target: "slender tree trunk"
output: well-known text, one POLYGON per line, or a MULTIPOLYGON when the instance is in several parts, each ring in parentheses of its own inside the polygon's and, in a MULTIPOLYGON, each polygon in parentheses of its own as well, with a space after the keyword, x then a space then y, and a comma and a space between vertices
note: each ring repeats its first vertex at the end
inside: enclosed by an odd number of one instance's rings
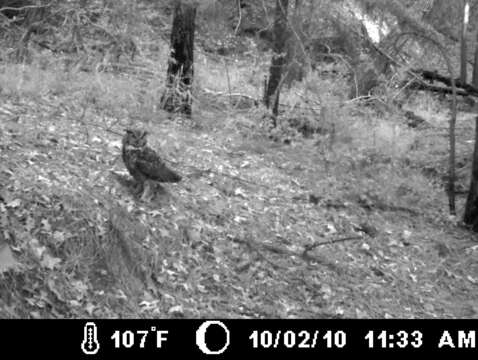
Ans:
POLYGON ((477 31, 475 43, 474 63, 473 70, 472 84, 476 87, 478 87, 478 31, 477 31))
POLYGON ((461 53, 460 58, 461 60, 460 79, 465 84, 467 80, 467 36, 466 38, 469 19, 469 4, 467 0, 462 0, 463 4, 463 14, 461 32, 461 53))
POLYGON ((268 109, 272 104, 273 108, 272 111, 274 119, 274 125, 276 125, 276 118, 278 114, 278 109, 280 88, 282 81, 282 76, 283 70, 286 64, 286 45, 288 36, 287 25, 288 0, 276 0, 276 8, 274 25, 273 30, 273 50, 274 54, 272 58, 267 86, 265 93, 265 104, 268 109))
POLYGON ((168 64, 166 89, 161 100, 162 108, 169 112, 180 112, 189 115, 192 113, 192 104, 191 89, 193 81, 193 55, 195 26, 196 6, 185 1, 177 1, 175 8, 171 36, 171 57, 168 64))
POLYGON ((472 167, 471 181, 466 203, 464 217, 464 223, 471 226, 474 231, 478 232, 478 115, 475 120, 475 140, 472 167))

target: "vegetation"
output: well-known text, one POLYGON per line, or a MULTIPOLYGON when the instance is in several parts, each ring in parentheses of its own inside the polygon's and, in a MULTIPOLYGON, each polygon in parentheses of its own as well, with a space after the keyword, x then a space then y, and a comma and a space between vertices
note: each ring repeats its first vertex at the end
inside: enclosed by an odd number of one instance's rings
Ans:
POLYGON ((477 1, 455 2, 443 0, 297 0, 293 1, 85 0, 54 1, 0 0, 0 318, 154 317, 447 318, 478 317, 478 248, 475 231, 478 227, 478 150, 474 149, 476 108, 477 1), (179 173, 183 181, 156 188, 149 197, 141 197, 120 156, 125 127, 148 130, 149 144, 170 167, 179 173), (177 15, 185 9, 189 20, 180 24, 177 15), (469 23, 464 25, 464 6, 469 6, 469 23), (175 23, 183 32, 183 38, 173 31, 175 23), (184 53, 187 66, 178 66, 184 53))

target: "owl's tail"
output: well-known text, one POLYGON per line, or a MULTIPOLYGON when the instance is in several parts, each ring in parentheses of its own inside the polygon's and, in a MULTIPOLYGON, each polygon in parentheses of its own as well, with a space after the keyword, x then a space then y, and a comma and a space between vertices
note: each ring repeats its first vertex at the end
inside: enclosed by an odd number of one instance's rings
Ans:
POLYGON ((182 179, 182 177, 178 174, 172 170, 168 168, 166 168, 163 174, 165 180, 162 181, 167 182, 174 182, 172 183, 180 182, 182 179))
POLYGON ((161 171, 159 171, 158 177, 160 178, 159 181, 164 182, 170 182, 174 183, 182 181, 182 177, 178 174, 172 170, 167 167, 167 166, 163 164, 161 171))

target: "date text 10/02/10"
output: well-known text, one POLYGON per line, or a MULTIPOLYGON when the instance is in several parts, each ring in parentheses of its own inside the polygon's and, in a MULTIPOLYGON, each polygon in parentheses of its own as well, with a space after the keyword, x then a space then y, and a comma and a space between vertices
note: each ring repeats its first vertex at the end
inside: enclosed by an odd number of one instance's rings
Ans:
POLYGON ((347 341, 347 337, 345 332, 341 330, 333 331, 330 330, 326 331, 309 331, 305 330, 297 331, 287 330, 283 331, 279 330, 275 331, 264 330, 262 331, 254 330, 249 337, 252 342, 252 348, 278 348, 282 347, 289 348, 309 349, 318 347, 335 348, 339 349, 344 347, 347 341))

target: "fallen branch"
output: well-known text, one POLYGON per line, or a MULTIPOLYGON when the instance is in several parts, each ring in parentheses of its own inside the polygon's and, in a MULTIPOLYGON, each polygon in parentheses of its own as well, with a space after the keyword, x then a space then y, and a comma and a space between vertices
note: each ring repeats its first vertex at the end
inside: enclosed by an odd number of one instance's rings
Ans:
MULTIPOLYGON (((450 87, 452 83, 452 78, 441 75, 436 71, 431 71, 423 69, 414 69, 411 71, 420 76, 424 79, 430 81, 438 81, 450 87)), ((456 87, 463 89, 470 95, 478 96, 478 88, 470 84, 465 83, 458 79, 455 80, 456 87)))
POLYGON ((20 11, 28 9, 33 9, 50 7, 52 4, 52 2, 49 3, 44 5, 27 5, 20 7, 13 7, 7 6, 0 8, 0 12, 9 11, 20 11))
MULTIPOLYGON (((257 106, 259 105, 260 101, 250 95, 238 93, 231 93, 218 91, 214 91, 203 87, 203 91, 208 94, 210 94, 216 96, 232 97, 243 98, 251 101, 254 102, 254 105, 257 106)), ((305 106, 284 104, 285 103, 279 103, 279 106, 289 108, 302 109, 314 111, 320 111, 321 107, 305 106)), ((308 99, 306 100, 310 101, 314 100, 308 99)), ((300 96, 302 95, 296 94, 300 96)))
MULTIPOLYGON (((414 80, 406 86, 410 89, 419 90, 423 90, 427 91, 440 93, 445 94, 452 94, 453 92, 452 88, 439 86, 424 83, 422 82, 418 82, 414 80)), ((456 94, 462 96, 478 96, 478 94, 473 94, 468 92, 464 90, 458 90, 457 89, 456 94)))
POLYGON ((202 88, 205 93, 211 94, 216 96, 220 96, 237 97, 244 98, 252 101, 255 103, 259 103, 259 101, 255 98, 251 96, 244 94, 238 93, 226 92, 214 91, 206 88, 202 88))
MULTIPOLYGON (((232 241, 240 244, 244 244, 256 252, 261 254, 261 257, 270 263, 270 260, 266 259, 260 251, 262 249, 276 254, 292 256, 300 258, 309 262, 315 262, 321 265, 325 266, 334 271, 340 273, 344 270, 338 266, 334 263, 328 260, 323 257, 316 255, 310 255, 306 249, 301 252, 297 252, 286 248, 281 246, 266 243, 262 243, 251 239, 244 239, 236 237, 231 237, 232 241)), ((274 264, 275 266, 279 267, 279 265, 274 264)), ((328 242, 323 243, 327 244, 328 242)))
POLYGON ((246 245, 249 249, 250 250, 254 252, 262 259, 271 265, 275 268, 284 269, 284 267, 273 262, 267 258, 261 253, 259 248, 257 245, 258 243, 252 240, 248 240, 235 237, 234 238, 233 236, 232 241, 237 243, 246 245))
POLYGON ((336 239, 327 241, 321 241, 310 244, 305 245, 303 255, 301 256, 305 256, 307 252, 311 251, 318 247, 326 245, 328 245, 336 243, 349 241, 356 240, 362 240, 364 236, 352 236, 348 237, 340 238, 336 239))

